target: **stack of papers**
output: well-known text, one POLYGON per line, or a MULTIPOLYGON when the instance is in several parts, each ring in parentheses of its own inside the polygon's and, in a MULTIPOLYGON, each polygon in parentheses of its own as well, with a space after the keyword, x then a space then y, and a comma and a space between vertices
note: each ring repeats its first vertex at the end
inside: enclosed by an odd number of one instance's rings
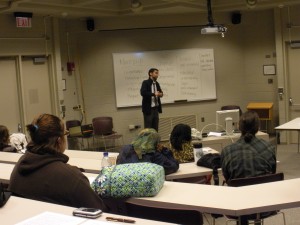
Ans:
POLYGON ((209 132, 208 135, 208 137, 211 136, 219 137, 222 136, 222 132, 209 132))

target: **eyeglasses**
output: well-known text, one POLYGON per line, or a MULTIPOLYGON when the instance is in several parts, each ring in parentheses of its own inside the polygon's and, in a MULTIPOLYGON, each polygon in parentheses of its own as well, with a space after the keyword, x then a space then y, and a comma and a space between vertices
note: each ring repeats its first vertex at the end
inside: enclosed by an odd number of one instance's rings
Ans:
POLYGON ((69 135, 70 131, 69 133, 69 130, 65 130, 64 133, 65 136, 69 135))

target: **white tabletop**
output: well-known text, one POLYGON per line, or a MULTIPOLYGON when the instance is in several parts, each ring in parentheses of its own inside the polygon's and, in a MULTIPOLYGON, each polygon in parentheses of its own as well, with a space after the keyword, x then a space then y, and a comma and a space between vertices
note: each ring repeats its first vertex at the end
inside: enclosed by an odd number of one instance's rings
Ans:
MULTIPOLYGON (((102 159, 103 157, 103 152, 93 151, 76 150, 72 150, 66 149, 64 153, 65 154, 71 158, 79 158, 96 159, 102 159)), ((109 156, 116 157, 120 154, 116 152, 109 152, 109 156)))
POLYGON ((171 180, 185 178, 195 177, 207 175, 212 174, 212 169, 204 167, 201 167, 197 166, 195 162, 190 162, 192 163, 183 163, 179 165, 179 169, 177 172, 167 175, 166 176, 166 180, 171 180))
POLYGON ((170 207, 194 208, 202 212, 222 214, 239 216, 242 215, 275 210, 298 207, 300 206, 300 196, 299 194, 300 178, 294 179, 275 182, 248 186, 238 187, 219 186, 195 184, 175 182, 170 182, 166 181, 162 189, 155 197, 135 198, 131 198, 127 201, 147 205, 167 205, 170 207))
MULTIPOLYGON (((241 135, 240 133, 235 133, 231 135, 218 136, 214 136, 206 137, 201 140, 198 140, 198 142, 201 142, 204 148, 205 147, 209 147, 218 151, 221 152, 224 147, 231 144, 239 139, 241 135)), ((256 135, 256 137, 269 141, 269 135, 266 133, 259 131, 258 131, 256 135)))
POLYGON ((9 163, 14 164, 18 162, 19 158, 23 155, 22 153, 18 153, 4 152, 0 151, 0 162, 9 163))
MULTIPOLYGON (((95 173, 99 173, 101 165, 102 156, 99 153, 100 158, 94 157, 94 158, 90 155, 90 152, 86 152, 82 153, 79 150, 78 153, 67 151, 67 153, 72 155, 74 156, 69 156, 69 159, 68 164, 76 166, 80 168, 83 168, 86 172, 95 173), (83 158, 79 157, 82 156, 83 158)), ((19 159, 23 154, 17 153, 0 152, 0 163, 6 163, 15 164, 17 163, 19 159)), ((109 153, 109 157, 117 157, 118 153, 109 153)))
MULTIPOLYGON (((1 220, 1 224, 6 225, 13 225, 26 219, 30 218, 46 211, 51 212, 67 215, 72 215, 72 213, 75 208, 54 204, 44 202, 36 201, 28 199, 11 196, 10 198, 4 207, 0 208, 1 220)), ((103 213, 100 217, 95 220, 106 221, 105 217, 116 217, 127 218, 135 220, 135 224, 148 225, 156 224, 160 225, 167 224, 171 223, 166 223, 136 218, 116 215, 115 214, 103 213)), ((118 224, 122 223, 111 222, 107 222, 113 224, 111 225, 118 224)))
MULTIPOLYGON (((1 170, 0 177, 0 181, 4 182, 5 183, 9 183, 10 177, 15 165, 15 164, 0 163, 0 172, 1 170)), ((92 181, 96 178, 98 174, 93 173, 89 173, 85 172, 83 174, 91 181, 92 181)))
POLYGON ((300 117, 296 118, 290 121, 279 126, 275 127, 275 130, 300 130, 300 117))

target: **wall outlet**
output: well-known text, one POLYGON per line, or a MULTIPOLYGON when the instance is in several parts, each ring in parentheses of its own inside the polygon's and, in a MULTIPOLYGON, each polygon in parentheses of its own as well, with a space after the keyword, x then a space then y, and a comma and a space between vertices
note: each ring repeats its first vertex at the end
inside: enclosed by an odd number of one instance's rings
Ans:
POLYGON ((129 125, 129 130, 131 130, 135 129, 135 125, 129 125))

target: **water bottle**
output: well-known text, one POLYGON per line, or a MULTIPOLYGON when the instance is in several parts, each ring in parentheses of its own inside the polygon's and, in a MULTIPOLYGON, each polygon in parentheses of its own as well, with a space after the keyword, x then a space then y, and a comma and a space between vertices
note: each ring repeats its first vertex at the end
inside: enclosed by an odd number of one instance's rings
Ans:
POLYGON ((103 167, 111 166, 111 164, 110 160, 108 156, 108 152, 103 152, 103 157, 101 163, 101 169, 105 168, 103 167))
POLYGON ((194 143, 193 145, 194 155, 195 163, 197 163, 197 162, 203 155, 202 143, 194 143))

